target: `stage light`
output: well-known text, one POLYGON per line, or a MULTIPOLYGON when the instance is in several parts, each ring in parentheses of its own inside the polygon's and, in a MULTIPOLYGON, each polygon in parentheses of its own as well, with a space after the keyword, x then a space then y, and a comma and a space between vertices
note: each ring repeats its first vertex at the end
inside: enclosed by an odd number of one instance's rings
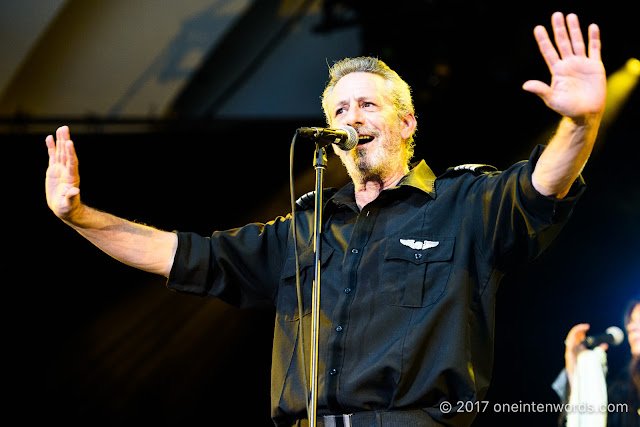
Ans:
POLYGON ((632 75, 636 76, 640 76, 640 60, 639 60, 635 58, 632 58, 627 61, 625 65, 625 69, 632 75))
POLYGON ((604 116, 603 117, 601 128, 605 128, 613 122, 620 112, 638 83, 640 76, 640 60, 631 57, 624 65, 610 75, 607 80, 607 98, 604 116))

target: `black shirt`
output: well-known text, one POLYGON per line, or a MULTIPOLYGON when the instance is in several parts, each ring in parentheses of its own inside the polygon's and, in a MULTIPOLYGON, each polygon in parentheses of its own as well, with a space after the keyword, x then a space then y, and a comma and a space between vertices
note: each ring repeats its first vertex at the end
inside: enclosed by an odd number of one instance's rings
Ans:
MULTIPOLYGON (((455 403, 481 400, 489 385, 493 359, 495 296, 499 282, 510 269, 537 256, 559 232, 584 188, 581 177, 563 200, 541 196, 532 186, 531 173, 543 147, 537 147, 529 161, 518 163, 503 172, 480 172, 464 168, 450 169, 438 179, 423 161, 411 170, 396 187, 387 189, 360 211, 355 202, 353 184, 349 184, 326 201, 323 218, 320 334, 319 338, 318 415, 359 412, 422 409, 435 420, 454 425, 470 425, 474 414, 455 414, 455 403), (444 415, 438 407, 445 399, 454 405, 454 410, 444 415)), ((178 233, 179 243, 168 287, 185 292, 216 297, 242 307, 258 300, 270 300, 276 307, 272 368, 272 417, 276 425, 288 426, 307 416, 298 341, 298 316, 290 214, 265 224, 251 224, 235 230, 216 232, 208 239, 191 233, 178 233)), ((296 212, 304 309, 305 366, 309 370, 310 315, 314 259, 312 245, 313 209, 296 212)))
POLYGON ((607 427, 640 427, 640 397, 632 382, 628 369, 624 369, 611 384, 608 384, 608 402, 613 408, 618 409, 609 412, 607 418, 607 427), (612 405, 618 405, 617 407, 612 405))

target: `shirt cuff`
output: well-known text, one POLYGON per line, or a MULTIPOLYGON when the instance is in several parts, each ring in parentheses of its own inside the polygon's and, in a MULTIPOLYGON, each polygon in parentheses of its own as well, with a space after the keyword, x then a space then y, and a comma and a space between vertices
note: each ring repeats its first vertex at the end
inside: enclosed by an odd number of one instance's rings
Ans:
POLYGON ((569 217, 576 202, 586 189, 586 185, 581 175, 576 179, 567 195, 563 198, 550 197, 543 195, 536 190, 532 182, 532 174, 539 158, 544 150, 544 146, 538 145, 533 151, 520 178, 520 186, 527 208, 530 210, 539 218, 545 219, 548 223, 556 223, 564 221, 569 217))
POLYGON ((167 288, 174 290, 202 296, 207 295, 209 290, 207 284, 209 281, 211 265, 212 250, 209 239, 193 233, 175 232, 178 237, 178 244, 172 268, 167 281, 167 288))

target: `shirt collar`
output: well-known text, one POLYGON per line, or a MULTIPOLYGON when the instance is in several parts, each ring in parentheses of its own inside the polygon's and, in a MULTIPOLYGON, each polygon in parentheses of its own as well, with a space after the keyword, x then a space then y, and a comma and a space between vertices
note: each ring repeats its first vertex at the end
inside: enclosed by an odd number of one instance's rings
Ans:
POLYGON ((408 174, 401 179, 397 186, 399 187, 405 185, 411 186, 426 193, 433 198, 436 198, 435 185, 436 176, 423 159, 418 164, 413 167, 408 174))
MULTIPOLYGON (((435 190, 435 184, 436 176, 423 159, 419 163, 415 164, 409 172, 399 182, 395 188, 399 188, 407 186, 415 188, 427 194, 431 197, 435 199, 436 195, 435 190)), ((354 186, 352 181, 331 197, 331 201, 337 205, 355 205, 354 186)))

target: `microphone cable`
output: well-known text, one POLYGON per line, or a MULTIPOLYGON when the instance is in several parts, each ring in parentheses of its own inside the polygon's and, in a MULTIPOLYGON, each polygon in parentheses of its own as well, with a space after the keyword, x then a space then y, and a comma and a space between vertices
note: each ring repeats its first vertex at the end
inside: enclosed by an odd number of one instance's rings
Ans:
POLYGON ((294 253, 296 272, 295 276, 298 312, 299 320, 298 318, 299 338, 298 343, 302 366, 302 373, 305 392, 308 396, 305 396, 305 401, 307 413, 307 419, 310 419, 309 400, 309 389, 307 379, 305 359, 304 333, 303 328, 303 301, 300 280, 300 275, 299 258, 297 240, 296 205, 294 187, 294 148, 298 135, 297 131, 292 140, 290 150, 289 174, 290 197, 292 221, 291 227, 293 240, 294 253))

